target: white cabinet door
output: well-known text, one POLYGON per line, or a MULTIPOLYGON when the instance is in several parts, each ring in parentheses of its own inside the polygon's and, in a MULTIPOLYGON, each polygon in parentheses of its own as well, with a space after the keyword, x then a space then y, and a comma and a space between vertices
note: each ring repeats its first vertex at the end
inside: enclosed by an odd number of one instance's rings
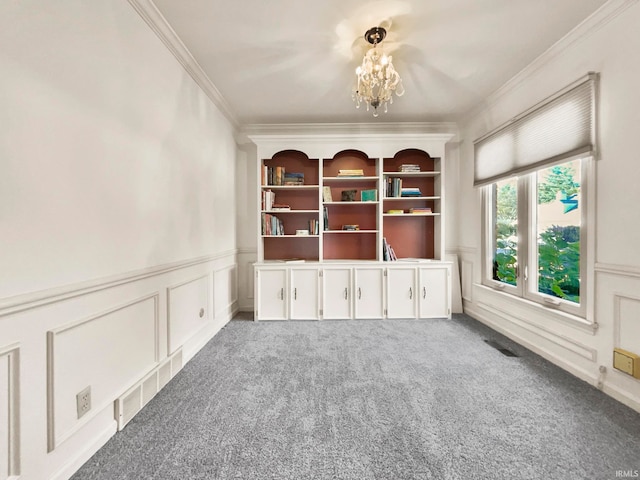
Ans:
POLYGON ((420 268, 419 314, 421 318, 450 318, 450 281, 449 268, 445 267, 437 268, 420 268))
POLYGON ((387 318, 416 318, 418 293, 416 288, 417 282, 416 276, 417 272, 416 267, 394 267, 387 269, 387 318))
POLYGON ((322 279, 323 289, 323 307, 322 309, 323 319, 350 319, 352 316, 351 268, 324 268, 322 279))
POLYGON ((287 269, 282 269, 256 269, 256 281, 255 292, 257 309, 256 316, 257 320, 287 320, 286 285, 287 269))
POLYGON ((384 287, 383 278, 384 268, 376 267, 369 268, 365 267, 354 268, 354 273, 355 297, 354 301, 355 307, 355 317, 360 319, 375 318, 379 319, 383 317, 384 301, 384 287))
POLYGON ((319 294, 318 269, 298 269, 296 268, 291 270, 290 285, 290 313, 289 318, 296 320, 305 320, 310 319, 315 320, 319 319, 319 294))

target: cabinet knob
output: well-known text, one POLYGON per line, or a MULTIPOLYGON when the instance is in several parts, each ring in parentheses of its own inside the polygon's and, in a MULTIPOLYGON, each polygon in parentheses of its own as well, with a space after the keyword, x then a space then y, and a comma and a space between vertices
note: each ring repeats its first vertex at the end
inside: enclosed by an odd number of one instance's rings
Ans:
POLYGON ((204 308, 201 308, 199 311, 199 317, 202 318, 203 318, 205 312, 204 308))

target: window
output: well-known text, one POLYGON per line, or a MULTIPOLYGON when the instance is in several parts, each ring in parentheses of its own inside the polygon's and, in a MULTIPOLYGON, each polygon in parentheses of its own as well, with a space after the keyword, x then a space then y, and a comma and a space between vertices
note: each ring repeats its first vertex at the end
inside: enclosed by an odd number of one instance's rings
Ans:
POLYGON ((474 143, 475 151, 474 186, 483 187, 484 205, 483 262, 483 284, 511 294, 582 317, 587 317, 588 262, 593 242, 588 240, 588 226, 594 222, 593 208, 589 208, 596 150, 595 113, 596 74, 589 74, 474 143))
POLYGON ((586 233, 587 213, 584 181, 591 164, 591 158, 587 157, 572 160, 538 170, 532 173, 499 181, 485 187, 486 236, 485 261, 485 284, 515 295, 580 316, 585 316, 586 233))

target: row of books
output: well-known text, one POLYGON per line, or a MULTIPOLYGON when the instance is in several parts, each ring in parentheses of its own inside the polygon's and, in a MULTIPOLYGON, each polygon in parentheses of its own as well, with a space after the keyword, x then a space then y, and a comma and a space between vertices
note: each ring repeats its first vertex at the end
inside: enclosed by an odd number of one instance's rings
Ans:
POLYGON ((397 261, 397 257, 393 249, 387 241, 383 236, 383 261, 397 261))
POLYGON ((338 173, 339 178, 340 177, 345 176, 362 176, 365 174, 364 173, 363 169, 340 169, 338 173))
POLYGON ((319 233, 319 221, 316 219, 312 219, 308 221, 309 227, 309 234, 312 235, 318 235, 319 233))
POLYGON ((386 182, 385 197, 420 197, 422 194, 420 188, 416 187, 403 187, 402 178, 387 177, 386 182))
POLYGON ((401 172, 405 173, 420 172, 420 166, 416 164, 403 164, 398 167, 398 171, 401 172))
POLYGON ((273 215, 264 213, 262 215, 262 235, 284 235, 284 227, 282 221, 277 217, 273 215))
POLYGON ((280 166, 270 167, 266 165, 262 167, 262 185, 289 186, 304 185, 304 173, 300 172, 286 172, 285 166, 280 166))

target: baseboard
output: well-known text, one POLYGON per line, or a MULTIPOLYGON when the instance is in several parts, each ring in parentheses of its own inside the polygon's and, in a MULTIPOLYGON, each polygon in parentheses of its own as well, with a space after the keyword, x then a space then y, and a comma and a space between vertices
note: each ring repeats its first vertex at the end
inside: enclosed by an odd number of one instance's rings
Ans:
POLYGON ((67 480, 102 447, 107 443, 112 436, 116 434, 117 430, 117 424, 114 422, 100 434, 96 436, 94 441, 86 446, 79 454, 67 463, 59 470, 51 476, 50 475, 49 480, 67 480))
POLYGON ((636 411, 640 412, 640 402, 632 396, 606 381, 606 375, 595 375, 576 366, 568 362, 554 353, 547 350, 526 340, 512 331, 501 326, 492 320, 489 316, 485 315, 472 307, 465 305, 464 313, 475 320, 504 335, 510 339, 544 358, 550 362, 566 371, 577 378, 599 389, 604 393, 630 408, 636 411))

